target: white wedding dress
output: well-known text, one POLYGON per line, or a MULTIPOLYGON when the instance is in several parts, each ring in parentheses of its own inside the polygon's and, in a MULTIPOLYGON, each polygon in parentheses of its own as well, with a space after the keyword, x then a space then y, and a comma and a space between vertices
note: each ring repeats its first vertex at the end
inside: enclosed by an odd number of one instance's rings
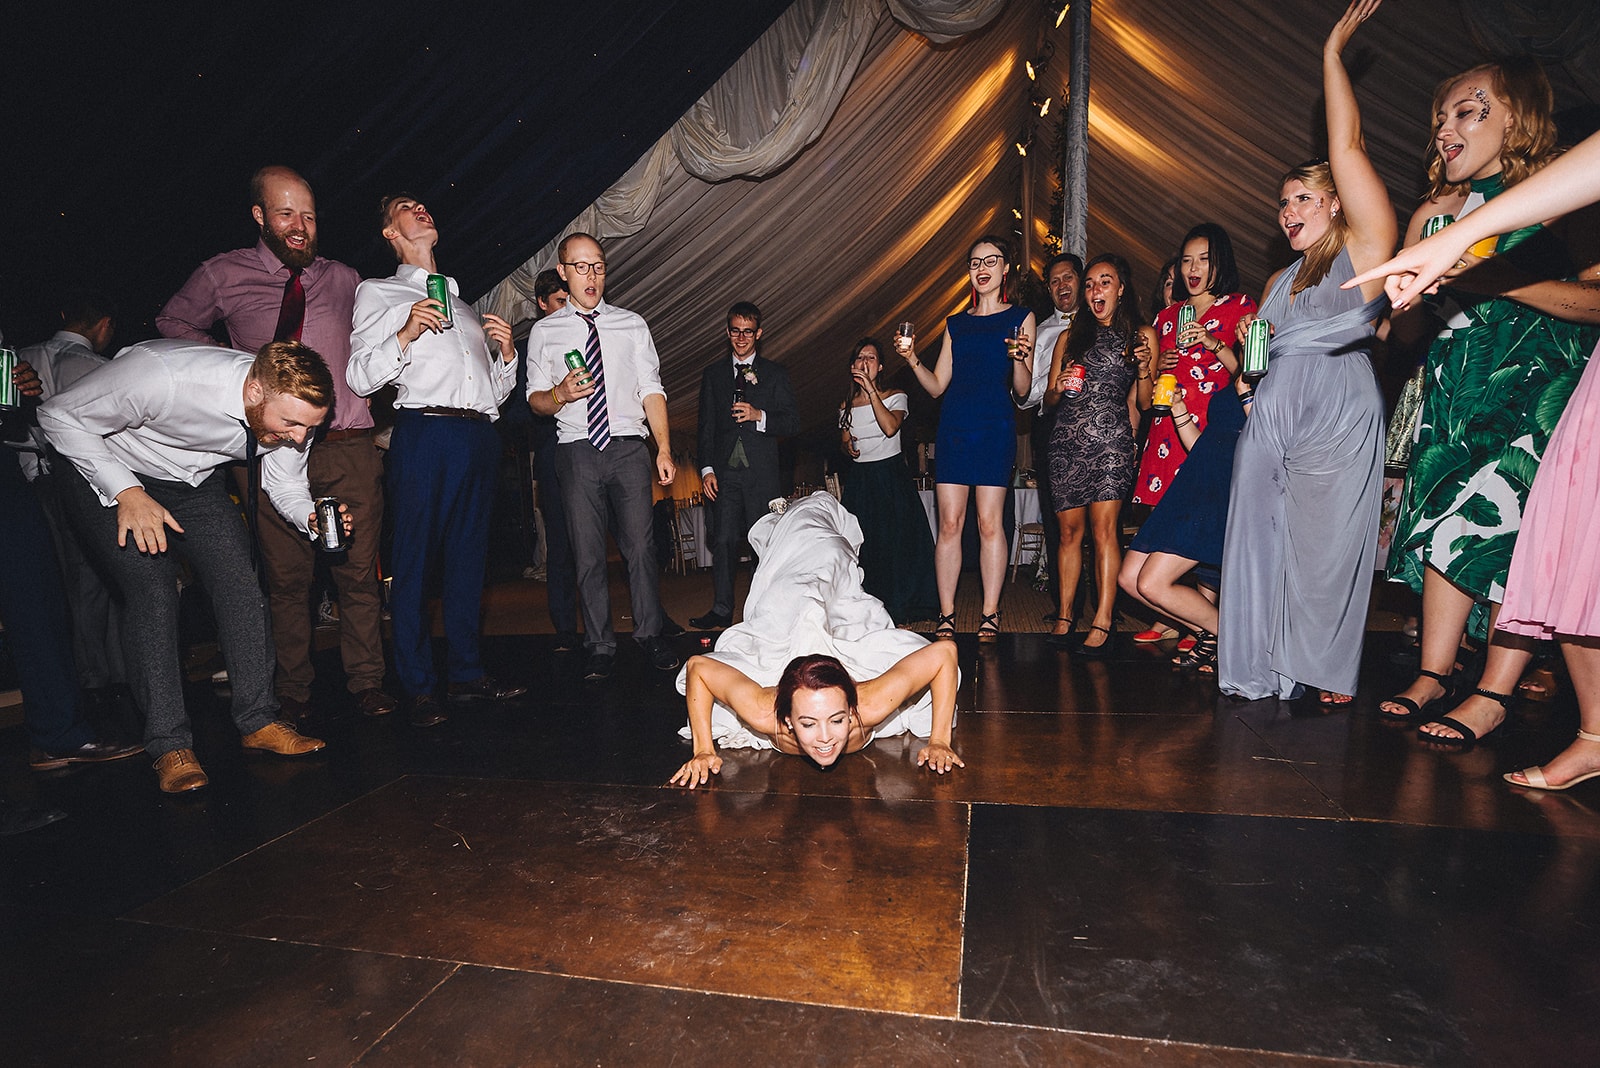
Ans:
MULTIPOLYGON (((791 505, 783 514, 768 514, 756 522, 747 536, 759 559, 744 610, 744 620, 721 633, 711 657, 738 669, 762 686, 775 686, 786 665, 797 656, 818 653, 836 656, 855 680, 874 678, 929 641, 917 633, 897 629, 882 602, 864 591, 858 557, 863 535, 858 521, 830 494, 822 490, 791 505)), ((926 687, 869 733, 869 738, 907 733, 927 738, 931 733, 932 701, 926 687)), ((750 730, 732 710, 716 702, 712 717, 712 738, 721 748, 774 748, 768 736, 750 730)), ((677 675, 678 692, 686 691, 686 668, 677 675)), ((692 737, 687 725, 679 732, 683 738, 692 737)))

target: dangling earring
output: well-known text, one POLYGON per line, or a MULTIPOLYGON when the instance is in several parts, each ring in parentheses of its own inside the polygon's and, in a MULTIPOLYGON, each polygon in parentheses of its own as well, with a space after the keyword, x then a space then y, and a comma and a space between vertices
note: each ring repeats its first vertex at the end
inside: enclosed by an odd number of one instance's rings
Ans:
POLYGON ((975 283, 970 283, 970 304, 975 309, 978 302, 978 294, 975 283))
POLYGON ((1008 272, 1002 275, 1002 283, 1000 289, 999 298, 1001 303, 1008 303, 1007 290, 1008 272))

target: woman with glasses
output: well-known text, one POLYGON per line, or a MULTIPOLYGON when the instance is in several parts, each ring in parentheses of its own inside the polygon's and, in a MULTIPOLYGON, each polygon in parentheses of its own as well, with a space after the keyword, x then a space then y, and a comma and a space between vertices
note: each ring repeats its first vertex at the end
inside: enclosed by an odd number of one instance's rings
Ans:
POLYGON ((1301 164, 1284 175, 1278 197, 1278 224, 1300 258, 1270 279, 1259 315, 1271 323, 1270 370, 1260 382, 1237 447, 1222 557, 1218 673, 1221 691, 1245 698, 1297 698, 1305 687, 1318 688, 1322 705, 1342 705, 1352 699, 1359 671, 1377 540, 1385 424, 1383 402, 1369 356, 1385 303, 1381 282, 1346 291, 1340 284, 1390 256, 1398 232, 1387 189, 1366 153, 1356 97, 1341 54, 1355 32, 1378 8, 1380 0, 1354 0, 1324 43, 1322 65, 1329 158, 1301 164))
POLYGON ((971 296, 969 308, 947 318, 941 350, 930 369, 916 355, 913 337, 906 357, 921 386, 933 397, 943 397, 936 443, 936 491, 939 519, 935 566, 939 601, 938 638, 955 638, 954 600, 962 564, 962 537, 969 491, 975 494, 979 529, 982 618, 977 631, 980 641, 993 641, 999 634, 998 603, 1008 556, 1002 518, 1015 456, 1015 398, 1026 398, 1031 387, 1035 321, 1031 311, 1007 304, 1006 282, 1011 248, 1005 238, 989 235, 972 244, 967 257, 971 296))
POLYGON ((857 340, 850 361, 851 388, 840 410, 841 447, 852 462, 844 468, 841 501, 860 523, 864 534, 860 554, 864 590, 882 601, 896 624, 930 618, 938 603, 933 564, 933 544, 926 516, 904 460, 900 431, 910 407, 906 392, 878 388, 882 349, 873 337, 857 340))

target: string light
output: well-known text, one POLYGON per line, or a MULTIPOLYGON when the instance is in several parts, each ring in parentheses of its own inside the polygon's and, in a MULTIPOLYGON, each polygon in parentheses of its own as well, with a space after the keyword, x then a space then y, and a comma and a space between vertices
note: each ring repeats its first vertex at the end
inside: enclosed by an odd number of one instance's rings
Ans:
POLYGON ((1024 63, 1027 76, 1031 82, 1037 79, 1036 71, 1032 61, 1029 60, 1024 63))
POLYGON ((1070 2, 1063 5, 1055 20, 1055 28, 1059 29, 1070 9, 1070 2))
POLYGON ((1027 145, 1023 142, 1019 141, 1014 144, 1019 154, 1020 155, 1026 157, 1027 153, 1027 145))
POLYGON ((1048 113, 1053 98, 1046 97, 1042 102, 1038 104, 1039 112, 1039 117, 1045 117, 1048 113))

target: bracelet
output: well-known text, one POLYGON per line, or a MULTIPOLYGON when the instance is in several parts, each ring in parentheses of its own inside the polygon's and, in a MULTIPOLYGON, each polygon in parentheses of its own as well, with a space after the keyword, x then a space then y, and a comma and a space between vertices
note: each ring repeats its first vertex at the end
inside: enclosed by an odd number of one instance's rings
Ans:
POLYGON ((566 402, 560 400, 557 395, 555 387, 551 387, 549 392, 552 403, 555 403, 558 409, 564 407, 566 402))
POLYGON ((1238 396, 1241 404, 1247 404, 1252 402, 1255 397, 1255 389, 1248 389, 1239 393, 1238 396))
POLYGON ((1195 421, 1193 415, 1186 413, 1183 419, 1185 420, 1181 422, 1174 420, 1172 429, 1177 430, 1187 426, 1195 421))

